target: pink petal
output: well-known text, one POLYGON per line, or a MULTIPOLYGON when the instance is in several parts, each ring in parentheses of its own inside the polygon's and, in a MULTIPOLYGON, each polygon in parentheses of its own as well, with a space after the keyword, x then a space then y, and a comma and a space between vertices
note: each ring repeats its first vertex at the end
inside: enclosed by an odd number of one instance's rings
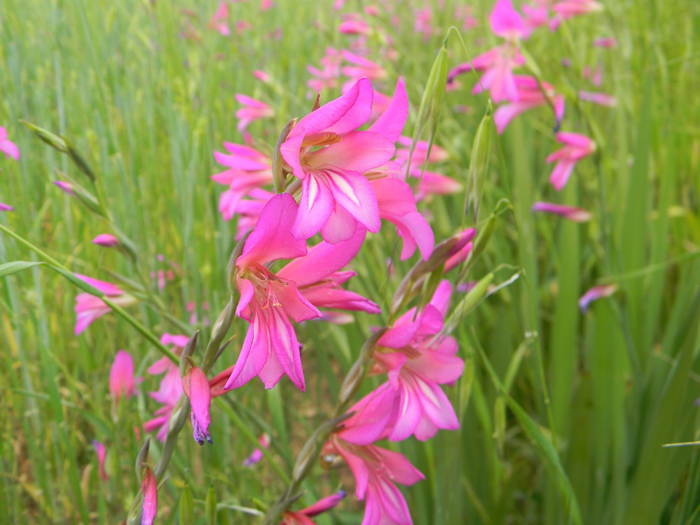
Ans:
POLYGON ((321 315, 317 308, 313 305, 298 291, 297 286, 294 282, 279 282, 271 281, 270 286, 274 294, 278 299, 286 314, 298 323, 311 319, 320 317, 321 315))
POLYGON ((143 500, 141 525, 153 525, 157 513, 158 502, 157 487, 157 483, 154 475, 150 468, 146 468, 145 475, 142 482, 143 500))
POLYGON ((94 279, 77 273, 74 275, 87 283, 92 286, 96 288, 106 296, 116 296, 124 294, 124 291, 117 286, 111 283, 94 279))
POLYGON ((347 241, 352 238, 359 229, 365 230, 363 226, 358 226, 358 221, 336 202, 333 210, 326 223, 321 229, 321 235, 329 244, 336 244, 347 241))
POLYGON ((305 256, 295 259, 289 263, 277 273, 278 277, 288 279, 295 282, 298 287, 304 287, 321 281, 349 264, 359 251, 364 241, 366 234, 365 228, 357 228, 355 235, 350 240, 334 245, 322 242, 311 248, 305 256))
POLYGON ((211 438, 208 431, 210 423, 210 414, 211 392, 208 380, 204 371, 197 367, 192 367, 189 372, 185 375, 182 381, 183 390, 190 400, 192 415, 196 421, 195 432, 195 439, 201 446, 205 437, 211 445, 211 438))
MULTIPOLYGON (((270 313, 269 320, 270 340, 273 350, 280 362, 284 371, 289 377, 293 384, 303 392, 305 389, 305 384, 300 354, 299 344, 297 340, 294 328, 286 314, 280 312, 278 308, 272 308, 270 313)), ((277 381, 275 380, 271 385, 263 379, 266 388, 272 388, 277 381)))
POLYGON ((0 150, 8 156, 16 160, 19 160, 20 154, 18 147, 12 142, 8 140, 0 140, 0 150))
POLYGON ((356 403, 348 412, 355 412, 345 423, 340 435, 344 441, 358 445, 368 445, 380 439, 388 425, 395 417, 397 396, 398 392, 391 384, 385 383, 356 403))
POLYGON ((370 232, 377 233, 381 227, 381 223, 376 196, 369 181, 359 173, 345 170, 326 170, 331 190, 335 201, 360 223, 364 225, 370 232))
POLYGON ((318 233, 328 220, 335 206, 332 192, 328 185, 324 176, 319 174, 312 173, 303 180, 302 187, 302 194, 296 216, 293 222, 291 231, 295 238, 300 239, 306 239, 318 233))
POLYGON ((549 179, 555 190, 560 191, 565 186, 569 179, 576 162, 561 160, 556 165, 549 179))
POLYGON ((408 116, 409 104, 404 81, 400 76, 397 83, 394 95, 388 107, 377 120, 369 129, 369 131, 376 132, 384 136, 393 143, 397 141, 401 134, 408 116))
POLYGON ((521 36, 525 32, 525 28, 521 15, 514 9, 510 0, 498 0, 490 17, 490 22, 493 33, 504 38, 512 38, 521 36))
POLYGON ((278 194, 271 198, 264 208, 252 232, 246 242, 242 254, 235 263, 238 268, 245 268, 253 264, 262 264, 279 259, 292 259, 306 254, 306 241, 296 239, 291 232, 291 227, 294 222, 297 211, 297 205, 292 196, 288 194, 278 194))
POLYGON ((119 350, 115 356, 115 359, 110 370, 109 384, 111 396, 117 401, 123 396, 128 398, 132 395, 135 387, 134 366, 132 358, 130 354, 123 350, 119 350))
POLYGON ((311 171, 316 167, 321 168, 325 165, 333 166, 341 169, 361 173, 380 166, 390 160, 396 151, 392 141, 380 134, 372 131, 357 131, 346 133, 339 142, 330 145, 316 152, 307 154, 306 158, 311 171))
POLYGON ((268 356, 271 352, 269 337, 265 321, 262 316, 256 315, 249 327, 237 361, 235 367, 225 385, 225 390, 239 388, 258 375, 268 360, 268 356))
POLYGON ((372 86, 368 79, 362 78, 354 86, 339 98, 324 105, 301 119, 290 133, 289 137, 292 138, 301 133, 309 135, 323 131, 343 134, 356 129, 365 123, 371 115, 373 94, 372 86))

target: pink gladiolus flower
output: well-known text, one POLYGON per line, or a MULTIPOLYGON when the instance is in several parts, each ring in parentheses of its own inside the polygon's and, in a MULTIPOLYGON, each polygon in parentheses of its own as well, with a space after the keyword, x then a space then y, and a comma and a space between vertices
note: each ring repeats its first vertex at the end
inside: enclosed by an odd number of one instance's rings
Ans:
POLYGON ((359 15, 353 13, 349 14, 343 15, 344 21, 339 25, 338 30, 341 34, 354 35, 368 35, 371 31, 368 25, 359 15))
POLYGON ((425 478, 402 454, 384 449, 374 445, 358 446, 342 441, 342 431, 327 441, 323 451, 324 455, 339 454, 352 471, 356 484, 355 495, 360 500, 366 500, 365 514, 362 525, 402 524, 413 525, 404 497, 394 483, 411 485, 425 478))
POLYGON ((105 445, 93 439, 92 443, 95 449, 98 460, 98 466, 99 478, 104 481, 108 480, 108 476, 105 470, 105 466, 106 450, 105 445))
POLYGON ((120 243, 117 237, 111 234, 100 234, 93 239, 92 243, 98 245, 109 248, 113 248, 119 245, 120 243))
POLYGON ((76 195, 71 184, 67 182, 61 181, 53 181, 53 183, 66 193, 72 196, 76 196, 76 195))
POLYGON ((478 21, 473 15, 473 10, 472 6, 465 6, 459 5, 455 7, 455 19, 462 22, 462 28, 466 31, 471 29, 479 25, 478 21))
POLYGON ((579 307, 584 315, 593 301, 610 296, 616 292, 618 287, 614 284, 609 284, 607 285, 602 285, 596 286, 587 291, 579 300, 579 307))
POLYGON ((346 494, 343 490, 320 500, 311 506, 299 511, 285 511, 281 525, 314 525, 314 522, 310 518, 326 512, 334 507, 345 498, 346 494))
POLYGON ((546 159, 547 164, 556 161, 556 165, 550 177, 550 182, 557 191, 561 190, 566 184, 577 162, 589 155, 595 152, 597 146, 593 140, 583 135, 569 132, 559 132, 556 136, 559 143, 566 144, 563 148, 550 155, 546 159))
MULTIPOLYGON (((388 111, 367 131, 355 131, 371 117, 373 91, 370 81, 365 78, 360 80, 345 94, 301 119, 292 130, 281 148, 282 156, 296 177, 302 180, 302 194, 292 232, 296 238, 309 238, 320 231, 325 241, 336 244, 353 236, 359 222, 370 232, 377 233, 381 225, 376 196, 369 181, 363 174, 388 162, 395 152, 394 143, 397 138, 389 138, 396 128, 403 128, 407 111, 403 104, 398 104, 388 111)), ((406 89, 400 80, 395 97, 403 98, 400 93, 406 89)))
POLYGON ((205 439, 212 445, 212 441, 209 433, 210 417, 210 406, 212 397, 208 380, 203 370, 198 367, 193 366, 182 379, 182 389, 189 399, 191 406, 191 421, 193 428, 193 435, 194 439, 199 445, 203 445, 205 439))
POLYGON ((257 79, 264 83, 269 83, 271 79, 270 75, 267 73, 263 71, 259 70, 254 70, 253 74, 257 79))
POLYGON ((597 93, 593 92, 579 91, 579 99, 585 101, 592 102, 602 106, 609 107, 613 107, 617 105, 617 101, 615 97, 604 93, 597 93))
POLYGON ((133 397, 135 385, 134 370, 134 366, 132 358, 130 354, 123 350, 119 350, 116 355, 110 371, 109 385, 111 395, 117 403, 122 396, 126 398, 133 397))
POLYGON ((450 402, 439 385, 452 383, 462 375, 463 361, 456 356, 458 348, 455 339, 446 335, 434 341, 434 336, 441 331, 451 292, 451 285, 444 280, 438 288, 431 302, 415 321, 415 308, 406 313, 379 339, 379 349, 374 353, 375 363, 373 374, 388 372, 389 382, 384 384, 358 402, 349 411, 354 414, 344 422, 343 440, 356 445, 365 445, 387 437, 393 441, 403 440, 413 434, 420 440, 426 440, 434 436, 438 429, 459 429, 459 423, 450 402))
POLYGON ((307 71, 313 75, 313 78, 307 82, 308 87, 314 92, 321 92, 324 88, 331 89, 337 87, 340 74, 340 65, 342 61, 342 56, 337 50, 331 47, 327 47, 325 56, 320 60, 323 69, 318 69, 311 66, 307 66, 307 71))
POLYGON ((564 20, 578 16, 604 10, 602 4, 593 0, 562 0, 552 5, 552 9, 560 20, 564 20))
POLYGON ((0 211, 14 211, 14 208, 11 206, 0 202, 0 211))
POLYGON ((457 430, 459 423, 450 402, 439 385, 454 383, 462 374, 464 365, 462 360, 456 356, 459 347, 454 339, 446 334, 433 342, 433 337, 441 331, 451 295, 451 284, 444 280, 439 286, 430 303, 415 321, 415 308, 403 315, 382 337, 378 343, 383 349, 375 353, 375 366, 373 373, 388 372, 389 382, 364 398, 351 410, 357 413, 345 423, 349 428, 353 427, 353 418, 375 420, 374 431, 364 430, 365 437, 347 434, 342 439, 358 444, 366 444, 367 436, 374 439, 381 426, 382 418, 375 417, 383 411, 386 418, 387 408, 393 406, 386 397, 394 393, 394 405, 386 422, 387 437, 392 441, 400 441, 414 434, 417 439, 424 441, 434 436, 439 429, 457 430), (376 414, 368 418, 367 413, 376 414))
POLYGON ((268 389, 273 387, 285 372, 297 387, 304 391, 304 381, 299 352, 299 346, 290 317, 296 322, 321 317, 320 307, 379 313, 379 306, 357 294, 342 289, 340 285, 353 276, 354 272, 339 272, 357 255, 365 236, 365 231, 359 227, 350 240, 333 245, 323 242, 306 252, 305 242, 297 240, 291 235, 290 227, 296 212, 296 205, 292 197, 286 194, 273 197, 266 206, 244 247, 243 253, 236 263, 238 270, 237 285, 241 291, 241 298, 237 310, 238 315, 251 323, 237 363, 225 388, 237 388, 257 374, 268 389), (280 258, 296 258, 274 275, 263 264, 280 258))
POLYGON ((261 11, 265 11, 273 8, 274 7, 274 3, 270 0, 261 0, 260 9, 261 11))
POLYGON ((343 289, 340 285, 356 275, 353 271, 340 271, 357 255, 364 241, 366 233, 363 228, 358 228, 353 237, 347 241, 334 245, 322 242, 309 250, 307 254, 292 261, 277 272, 277 277, 295 283, 300 293, 309 303, 318 308, 328 308, 355 311, 364 311, 371 314, 380 314, 380 307, 373 302, 355 293, 343 289))
POLYGON ((609 37, 605 38, 598 38, 593 41, 592 45, 596 47, 608 48, 609 49, 617 47, 617 40, 613 37, 609 37))
MULTIPOLYGON (((263 457, 263 453, 260 449, 256 448, 251 455, 242 462, 243 467, 251 467, 255 464, 259 462, 263 457)), ((258 441, 262 449, 268 449, 271 442, 269 434, 264 433, 259 437, 258 441)))
POLYGON ((0 125, 0 152, 4 153, 7 158, 11 157, 16 160, 19 160, 20 154, 18 147, 6 137, 8 136, 6 129, 0 125))
POLYGON ((229 12, 227 3, 225 1, 221 1, 216 11, 212 17, 209 23, 208 27, 211 29, 216 29, 221 35, 226 36, 230 36, 231 31, 227 23, 229 12))
POLYGON ((537 3, 533 5, 527 4, 522 5, 522 10, 525 15, 524 19, 523 19, 525 27, 525 34, 522 38, 528 38, 537 27, 546 26, 549 21, 549 10, 547 4, 537 3))
MULTIPOLYGON (((240 20, 236 22, 236 30, 238 35, 242 35, 244 31, 252 28, 252 24, 245 20, 240 20)), ((281 39, 281 30, 278 29, 277 32, 273 33, 273 37, 277 40, 281 39), (278 32, 279 36, 276 36, 278 32)))
POLYGON ((416 18, 414 24, 414 31, 423 34, 423 40, 428 41, 434 32, 434 29, 432 25, 433 17, 432 9, 429 7, 417 9, 415 13, 416 18))
POLYGON ((224 142, 225 147, 231 155, 224 154, 214 151, 214 157, 218 163, 228 167, 228 169, 211 177, 216 183, 229 185, 229 189, 221 194, 219 202, 219 210, 225 220, 230 220, 238 211, 239 201, 256 189, 272 183, 273 179, 271 165, 271 159, 251 147, 232 143, 224 142))
MULTIPOLYGON (((159 390, 155 392, 149 392, 150 396, 159 403, 164 405, 155 412, 157 417, 143 424, 144 430, 149 433, 158 429, 157 438, 164 442, 168 429, 168 422, 173 409, 183 392, 182 383, 178 366, 166 357, 162 357, 147 369, 148 374, 154 375, 165 374, 159 385, 159 390)), ((173 345, 173 352, 179 356, 188 341, 188 337, 183 335, 171 335, 167 333, 161 337, 161 342, 165 345, 173 345)))
POLYGON ((380 13, 380 9, 375 5, 369 5, 364 8, 364 11, 367 15, 372 16, 378 16, 380 13))
POLYGON ((506 39, 505 43, 490 50, 476 57, 472 61, 458 65, 448 73, 448 83, 452 82, 455 77, 473 69, 484 73, 472 92, 476 94, 486 90, 490 90, 491 97, 496 104, 504 100, 517 101, 517 88, 512 71, 516 67, 524 65, 525 60, 518 50, 518 41, 527 36, 527 29, 521 16, 513 7, 510 0, 498 0, 490 18, 491 29, 496 35, 506 39))
POLYGON ((236 313, 250 323, 238 360, 226 385, 227 389, 240 387, 258 374, 266 388, 272 388, 284 374, 288 375, 294 384, 303 391, 305 386, 297 338, 290 317, 297 323, 320 316, 320 312, 300 294, 295 283, 281 278, 270 271, 264 264, 277 260, 301 257, 307 253, 305 241, 296 239, 290 231, 298 208, 294 200, 289 194, 279 194, 272 198, 264 208, 255 227, 245 243, 242 254, 236 261, 237 275, 235 280, 241 296, 236 313))
POLYGON ((252 98, 241 94, 236 94, 235 97, 238 102, 244 106, 235 113, 236 116, 239 120, 237 127, 238 131, 242 132, 251 123, 256 120, 274 117, 274 110, 268 105, 252 98))
POLYGON ((591 216, 590 212, 582 208, 574 207, 543 202, 535 202, 530 210, 537 212, 544 212, 558 215, 575 222, 585 222, 590 220, 591 216))
MULTIPOLYGON (((79 335, 94 321, 112 310, 103 300, 88 293, 81 293, 76 298, 75 311, 76 315, 75 336, 79 335)), ((116 304, 122 307, 127 307, 137 303, 137 299, 127 294, 114 284, 90 278, 79 274, 74 274, 78 277, 99 290, 116 304)))
POLYGON ((472 241, 476 235, 476 229, 470 228, 462 232, 460 240, 456 252, 445 261, 445 273, 446 273, 465 262, 470 255, 473 245, 472 241))
POLYGON ((525 25, 521 16, 514 8, 510 0, 498 0, 490 16, 490 22, 491 28, 494 34, 508 40, 516 40, 522 37, 525 32, 525 25))
POLYGON ((341 68, 341 73, 350 79, 342 86, 342 91, 345 92, 352 88, 356 82, 365 77, 371 80, 384 80, 387 76, 387 72, 383 67, 361 56, 354 54, 344 48, 341 52, 344 59, 353 66, 345 66, 341 68))
POLYGON ((541 82, 541 89, 534 77, 516 75, 514 78, 517 91, 517 96, 511 103, 500 106, 496 111, 494 115, 494 120, 496 124, 498 133, 502 134, 505 129, 512 120, 520 114, 533 108, 547 104, 548 102, 554 106, 556 122, 555 128, 558 128, 563 118, 565 109, 564 98, 560 95, 556 95, 552 86, 545 82, 541 82))
POLYGON ((157 486, 157 481, 150 467, 145 467, 145 471, 142 483, 143 500, 141 525, 151 525, 154 523, 157 512, 158 503, 157 486))

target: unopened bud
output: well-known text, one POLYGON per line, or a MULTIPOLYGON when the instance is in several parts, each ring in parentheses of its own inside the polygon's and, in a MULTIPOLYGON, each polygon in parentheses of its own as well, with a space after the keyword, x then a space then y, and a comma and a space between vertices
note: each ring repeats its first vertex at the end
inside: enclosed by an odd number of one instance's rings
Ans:
POLYGON ((196 348, 198 339, 199 331, 198 329, 192 336, 188 341, 184 348, 180 358, 179 368, 181 377, 185 376, 193 364, 191 358, 196 348))
POLYGON ((234 314, 233 300, 231 299, 223 310, 214 324, 211 333, 211 339, 215 341, 218 346, 230 329, 234 314))
POLYGON ((135 471, 138 479, 142 478, 143 465, 147 460, 149 451, 150 443, 150 436, 146 438, 146 439, 142 447, 137 456, 135 463, 135 471))
POLYGON ((207 525, 216 525, 216 516, 217 512, 216 503, 216 493, 214 487, 210 486, 206 496, 205 503, 205 512, 207 523, 207 525))
POLYGON ((294 480, 299 480, 304 479, 311 469, 319 452, 319 446, 315 439, 309 439, 304 446, 298 455, 297 460, 293 469, 292 476, 294 480))
POLYGON ((63 153, 67 153, 69 151, 64 139, 46 130, 24 120, 19 120, 28 128, 41 140, 52 147, 63 153))
POLYGON ((280 151, 282 144, 286 141, 289 134, 297 122, 296 117, 288 122, 281 132, 273 152, 272 161, 272 165, 273 181, 276 193, 283 193, 284 187, 283 158, 280 151))
POLYGON ((353 365, 350 371, 346 377, 341 387, 339 395, 339 402, 341 406, 346 405, 352 399, 359 388, 364 378, 365 372, 365 368, 362 362, 358 360, 353 365))
POLYGON ((247 240, 253 229, 247 231, 241 239, 236 245, 233 250, 229 261, 227 273, 228 273, 228 279, 229 289, 233 295, 236 291, 236 280, 237 272, 236 261, 241 255, 247 240))
POLYGON ((194 505, 192 492, 188 484, 186 484, 181 494, 179 505, 179 523, 183 524, 194 523, 194 505))

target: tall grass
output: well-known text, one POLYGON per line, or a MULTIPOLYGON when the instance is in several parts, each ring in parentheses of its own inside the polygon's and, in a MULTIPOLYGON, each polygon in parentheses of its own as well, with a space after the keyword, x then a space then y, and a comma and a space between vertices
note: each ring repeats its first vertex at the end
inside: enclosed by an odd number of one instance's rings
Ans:
MULTIPOLYGON (((494 270, 499 283, 521 269, 523 277, 485 300, 456 330, 466 374, 448 393, 462 422, 460 431, 444 432, 425 444, 412 440, 398 446, 428 478, 405 491, 416 524, 491 523, 689 524, 700 522, 700 458, 695 447, 662 448, 663 444, 698 440, 696 399, 700 397, 700 282, 698 198, 699 140, 698 56, 700 5, 691 0, 609 1, 603 14, 577 18, 553 34, 544 29, 525 44, 547 81, 572 94, 590 85, 580 76, 584 65, 603 64, 603 89, 618 97, 616 109, 569 103, 565 129, 591 134, 599 144, 598 154, 580 164, 566 190, 558 197, 549 185, 544 157, 554 149, 551 116, 544 108, 523 115, 492 143, 478 228, 503 199, 493 235, 470 278, 479 279, 494 270), (594 218, 584 226, 529 212, 537 199, 587 207, 594 218), (618 283, 620 290, 582 315, 576 302, 586 289, 604 282, 618 283), (615 51, 592 48, 592 38, 616 35, 620 45, 615 51)), ((13 204, 17 211, 0 215, 0 221, 75 272, 109 280, 108 270, 136 280, 133 270, 120 256, 90 243, 104 229, 99 220, 49 183, 62 173, 82 177, 69 160, 36 139, 17 120, 23 119, 69 137, 92 165, 117 224, 137 245, 147 273, 167 268, 157 255, 177 266, 177 278, 158 293, 172 317, 188 322, 187 302, 195 300, 199 320, 217 315, 228 299, 226 271, 235 231, 216 211, 219 188, 208 177, 219 170, 211 154, 224 140, 237 141, 234 93, 244 93, 269 102, 277 110, 274 122, 253 124, 251 131, 272 146, 289 118, 306 114, 314 102, 306 97, 307 64, 317 64, 327 45, 346 46, 348 39, 337 33, 338 15, 325 3, 277 1, 276 8, 260 13, 256 2, 231 4, 232 20, 247 20, 254 26, 228 39, 205 27, 218 2, 43 0, 4 0, 0 5, 0 119, 22 152, 20 162, 2 161, 0 201, 13 204), (186 19, 180 8, 193 10, 201 42, 180 38, 186 19), (251 74, 261 68, 274 77, 272 87, 258 83, 251 74), (281 41, 271 37, 281 27, 281 41)), ((99 320, 81 337, 73 336, 75 288, 58 274, 38 266, 0 281, 0 523, 116 523, 122 520, 140 486, 132 465, 144 437, 138 429, 155 408, 146 393, 157 386, 145 372, 158 353, 124 321, 112 315, 99 320), (120 347, 134 354, 138 373, 146 378, 132 404, 115 407, 109 397, 108 370, 120 347), (99 481, 92 439, 106 443, 108 482, 99 481)), ((303 340, 324 342, 304 350, 310 389, 303 395, 286 380, 270 392, 255 383, 222 397, 213 409, 212 446, 198 448, 186 435, 181 438, 160 496, 162 523, 183 523, 188 491, 193 495, 195 523, 205 523, 205 498, 216 498, 216 523, 256 523, 256 518, 233 508, 270 505, 282 491, 300 446, 323 419, 374 320, 362 313, 348 326, 306 323, 303 340), (239 467, 263 431, 273 436, 270 452, 253 470, 239 467)), ((402 24, 390 29, 399 58, 385 67, 406 80, 415 115, 433 63, 458 2, 447 0, 432 5, 443 31, 426 42, 412 31, 414 2, 401 2, 402 24)), ((473 141, 488 100, 469 94, 473 79, 465 75, 462 89, 447 93, 434 141, 451 153, 444 172, 466 185, 473 141), (458 103, 471 107, 469 114, 452 111, 458 103)), ((393 288, 384 263, 396 249, 392 235, 374 237, 355 265, 355 289, 385 307, 393 288)), ((493 39, 483 22, 493 3, 479 0, 473 6, 483 25, 464 34, 466 52, 454 37, 448 41, 450 67, 476 55, 493 39)), ((427 204, 438 239, 463 226, 464 194, 427 204)), ((348 471, 318 471, 304 485, 308 502, 340 486, 353 490, 348 471)), ((318 524, 361 523, 361 506, 350 497, 331 515, 318 517, 318 524)), ((181 328, 144 306, 130 311, 153 332, 180 333, 181 328)), ((0 262, 39 260, 11 237, 0 234, 0 262)), ((244 328, 234 322, 234 343, 217 367, 232 365, 241 342, 244 328)), ((397 263, 399 276, 409 263, 397 263)))

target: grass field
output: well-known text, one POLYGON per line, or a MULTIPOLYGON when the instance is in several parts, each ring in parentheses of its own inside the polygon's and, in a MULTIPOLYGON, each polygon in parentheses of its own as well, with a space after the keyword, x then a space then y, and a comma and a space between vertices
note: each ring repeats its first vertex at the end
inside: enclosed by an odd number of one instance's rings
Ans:
MULTIPOLYGON (((456 384, 445 389, 462 426, 423 443, 414 438, 381 445, 403 453, 427 478, 403 490, 415 524, 700 524, 700 457, 697 446, 663 448, 663 444, 697 441, 700 380, 700 226, 698 211, 700 160, 700 5, 692 0, 601 0, 605 10, 566 20, 555 32, 543 27, 522 43, 530 66, 567 98, 562 129, 585 134, 597 141, 597 152, 578 163, 566 188, 557 193, 548 182, 552 166, 544 161, 556 148, 551 109, 542 106, 517 117, 500 136, 491 130, 479 217, 464 213, 466 191, 419 202, 439 241, 470 225, 482 232, 495 209, 493 234, 465 280, 478 280, 493 272, 495 285, 506 284, 460 322, 454 332, 466 370, 456 384), (584 224, 530 211, 536 200, 583 207, 593 216, 584 224), (616 284, 618 291, 581 312, 578 299, 599 284, 616 284), (581 90, 609 93, 617 99, 616 107, 602 107, 576 98, 581 90), (593 47, 594 38, 616 37, 617 48, 593 47), (602 86, 598 88, 583 73, 600 66, 602 86)), ((349 0, 339 13, 331 3, 281 0, 262 12, 257 0, 229 4, 230 37, 206 26, 219 4, 213 0, 3 0, 0 4, 0 123, 22 153, 18 161, 0 155, 0 200, 15 207, 0 214, 0 223, 71 271, 106 281, 146 283, 143 301, 126 309, 151 334, 190 334, 197 328, 206 341, 212 324, 229 300, 227 270, 237 228, 216 211, 223 187, 209 178, 222 170, 212 155, 225 141, 241 143, 234 94, 241 93, 270 104, 275 117, 250 124, 249 133, 271 152, 285 123, 312 110, 307 65, 317 66, 327 47, 348 48, 355 38, 338 32, 342 13, 361 12, 368 2, 349 0), (102 218, 51 183, 59 179, 92 186, 70 158, 37 139, 20 119, 68 138, 95 172, 97 191, 110 216, 102 218), (91 243, 95 235, 113 231, 112 225, 134 242, 138 262, 91 243), (171 271, 162 291, 150 277, 171 271), (268 84, 255 79, 254 69, 270 74, 268 84)), ((45 265, 0 278, 0 523, 122 523, 142 485, 136 457, 147 435, 142 426, 159 406, 146 394, 158 389, 158 378, 145 372, 160 356, 154 345, 123 318, 109 313, 76 337, 74 308, 78 287, 45 265), (134 356, 139 395, 116 403, 110 395, 109 369, 119 348, 134 356), (107 480, 100 477, 93 439, 105 444, 107 480)), ((213 445, 198 446, 184 427, 160 489, 157 523, 256 523, 286 488, 300 447, 333 410, 344 378, 374 326, 383 326, 394 289, 419 256, 399 262, 394 228, 369 237, 354 264, 350 288, 382 306, 382 315, 356 313, 350 325, 304 322, 296 331, 304 346, 305 394, 284 377, 275 389, 265 390, 258 380, 214 400, 211 411, 213 445), (262 460, 249 468, 240 466, 265 431, 272 441, 262 460)), ((449 69, 499 44, 487 23, 494 1, 474 0, 472 14, 479 25, 466 31, 454 17, 459 1, 386 0, 368 21, 367 57, 385 67, 388 77, 374 84, 389 94, 399 76, 404 78, 412 108, 404 135, 412 136, 432 66, 451 25, 458 26, 447 39, 449 69), (433 33, 425 37, 414 28, 417 8, 431 8, 433 33)), ((450 154, 436 169, 467 187, 477 130, 490 105, 488 95, 470 94, 477 77, 472 73, 460 77, 461 88, 446 92, 433 141, 450 154)), ((335 509, 314 519, 320 524, 361 524, 364 505, 353 496, 354 482, 347 467, 327 472, 317 465, 303 484, 303 507, 340 488, 351 494, 335 509)), ((12 236, 0 233, 0 263, 46 260, 12 236)), ((235 337, 213 369, 217 372, 235 364, 248 324, 236 318, 228 335, 235 337)), ((163 444, 151 439, 150 461, 161 458, 163 444)), ((381 384, 371 377, 362 384, 362 395, 381 384)), ((323 91, 321 103, 340 96, 337 88, 323 91)))

